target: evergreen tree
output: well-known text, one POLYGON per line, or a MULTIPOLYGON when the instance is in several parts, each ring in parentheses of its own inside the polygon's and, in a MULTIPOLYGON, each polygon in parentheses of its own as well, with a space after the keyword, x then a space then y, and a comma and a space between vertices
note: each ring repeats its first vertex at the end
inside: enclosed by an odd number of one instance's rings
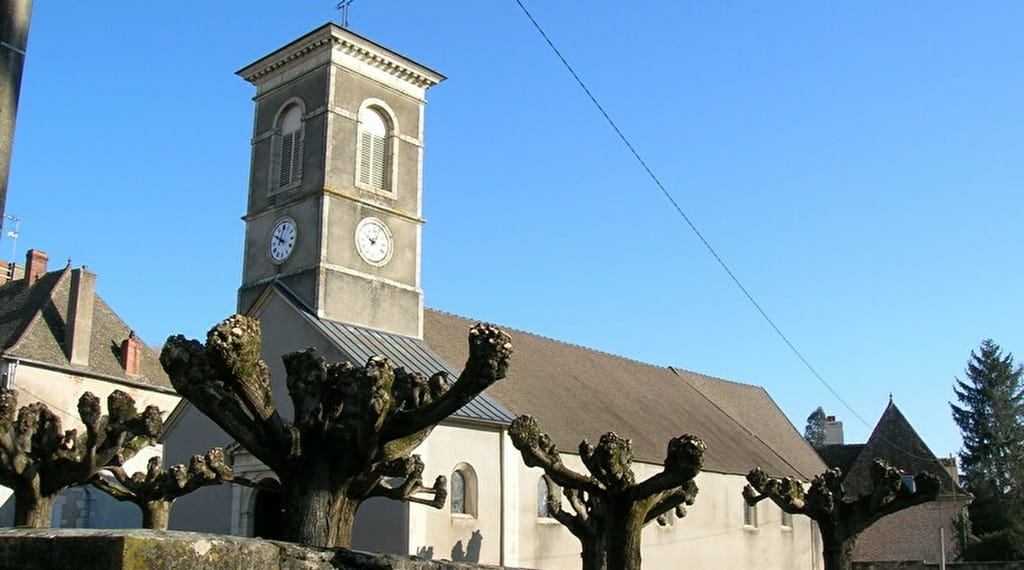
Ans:
POLYGON ((804 433, 804 437, 812 447, 818 448, 824 445, 826 440, 825 433, 826 415, 822 407, 818 406, 808 417, 804 433))
POLYGON ((1024 368, 1014 364, 1011 353, 1003 354, 999 346, 989 339, 982 342, 977 353, 972 351, 965 371, 966 380, 956 379, 954 390, 960 405, 951 404, 953 418, 961 430, 964 446, 959 455, 964 484, 975 498, 969 508, 970 528, 976 539, 967 546, 966 554, 969 559, 1008 560, 1024 558, 1024 482, 1024 386, 1024 368))

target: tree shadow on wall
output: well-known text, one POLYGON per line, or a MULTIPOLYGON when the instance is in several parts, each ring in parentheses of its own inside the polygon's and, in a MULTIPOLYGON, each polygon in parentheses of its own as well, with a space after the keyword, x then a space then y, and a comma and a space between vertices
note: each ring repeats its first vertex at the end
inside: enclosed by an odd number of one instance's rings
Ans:
POLYGON ((422 546, 417 548, 416 556, 424 559, 431 560, 433 559, 434 551, 434 546, 422 546))
POLYGON ((474 530, 464 549, 461 539, 456 543, 451 552, 451 560, 455 562, 479 562, 481 549, 483 538, 480 530, 474 530))

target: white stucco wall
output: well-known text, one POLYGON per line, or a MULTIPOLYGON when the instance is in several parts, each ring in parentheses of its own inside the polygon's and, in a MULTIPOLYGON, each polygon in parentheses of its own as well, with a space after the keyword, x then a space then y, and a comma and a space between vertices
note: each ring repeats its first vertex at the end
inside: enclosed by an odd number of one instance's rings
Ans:
MULTIPOLYGON (((554 519, 537 517, 538 483, 543 471, 525 466, 504 431, 448 425, 438 427, 418 450, 427 464, 427 480, 462 463, 470 464, 477 473, 479 506, 475 516, 450 514, 450 506, 438 511, 418 504, 409 506, 409 553, 451 559, 466 551, 474 532, 479 533, 479 563, 556 570, 580 569, 580 542, 554 519)), ((743 476, 703 472, 696 478, 700 490, 695 504, 687 509, 687 516, 663 527, 654 522, 645 527, 643 538, 644 567, 651 568, 693 568, 822 569, 818 531, 807 517, 793 516, 791 527, 782 525, 782 512, 773 503, 763 502, 757 506, 757 527, 744 525, 744 503, 741 492, 746 482, 743 476)), ((633 465, 639 481, 659 472, 661 466, 639 463, 633 465)), ((565 454, 562 459, 571 467, 585 473, 577 455, 565 454)))

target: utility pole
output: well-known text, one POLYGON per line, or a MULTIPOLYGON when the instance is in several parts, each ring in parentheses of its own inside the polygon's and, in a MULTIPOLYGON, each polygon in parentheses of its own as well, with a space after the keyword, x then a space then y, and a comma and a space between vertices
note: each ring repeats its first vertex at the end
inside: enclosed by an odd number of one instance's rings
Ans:
POLYGON ((12 147, 19 95, 27 45, 30 18, 33 0, 0 0, 0 217, 6 213, 5 209, 12 147))

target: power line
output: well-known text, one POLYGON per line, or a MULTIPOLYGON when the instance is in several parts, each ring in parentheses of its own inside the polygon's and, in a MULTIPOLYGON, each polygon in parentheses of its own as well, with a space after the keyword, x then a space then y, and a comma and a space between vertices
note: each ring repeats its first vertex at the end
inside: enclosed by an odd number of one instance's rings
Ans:
POLYGON ((781 330, 738 278, 670 193, 594 95, 554 43, 525 6, 521 0, 515 0, 525 15, 597 109, 675 210, 729 277, 777 335, 813 375, 842 405, 868 428, 873 427, 849 404, 841 396, 817 371, 781 330))

